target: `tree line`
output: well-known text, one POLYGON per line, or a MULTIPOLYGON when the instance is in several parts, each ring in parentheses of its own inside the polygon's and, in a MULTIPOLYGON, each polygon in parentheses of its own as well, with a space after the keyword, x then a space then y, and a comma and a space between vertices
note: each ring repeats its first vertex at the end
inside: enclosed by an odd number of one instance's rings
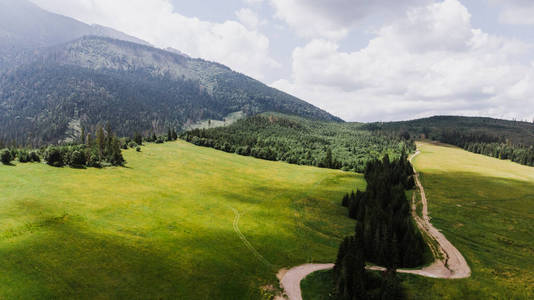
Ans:
POLYGON ((240 120, 230 126, 206 129, 197 129, 186 132, 181 135, 183 139, 196 145, 214 148, 222 151, 274 161, 284 161, 292 164, 307 165, 358 172, 363 172, 367 161, 380 157, 387 153, 393 157, 398 157, 403 151, 411 151, 415 149, 414 141, 398 135, 376 134, 362 129, 362 124, 326 122, 308 120, 297 117, 277 114, 263 114, 240 120))
POLYGON ((413 189, 415 185, 413 177, 413 168, 407 159, 407 155, 403 153, 400 158, 391 161, 387 155, 381 160, 370 161, 365 167, 366 190, 353 192, 344 196, 341 204, 349 209, 349 217, 357 220, 355 234, 344 239, 339 249, 334 271, 335 292, 338 299, 394 299, 402 297, 402 290, 394 272, 399 267, 412 268, 425 264, 425 254, 429 250, 421 234, 414 223, 411 214, 410 202, 406 196, 406 190, 413 189), (371 273, 365 272, 365 262, 370 262, 387 268, 379 285, 371 273))
POLYGON ((505 160, 510 160, 517 163, 529 166, 534 166, 534 146, 532 145, 514 144, 503 137, 498 137, 482 133, 472 133, 466 134, 456 130, 442 130, 437 138, 439 141, 460 147, 471 152, 505 160))
MULTIPOLYGON (((0 151, 0 161, 4 164, 8 165, 16 159, 21 163, 36 162, 43 160, 50 166, 58 167, 69 166, 75 168, 93 167, 98 168, 109 166, 122 166, 126 163, 122 154, 122 150, 133 148, 140 153, 143 143, 163 143, 169 141, 175 141, 179 138, 176 130, 169 127, 166 135, 156 135, 154 132, 144 136, 136 132, 133 137, 118 138, 108 122, 104 127, 98 125, 95 132, 86 132, 85 128, 82 128, 78 140, 60 145, 56 145, 44 146, 38 149, 28 149, 15 146, 11 146, 0 151)), ((0 141, 0 149, 4 146, 0 141)))

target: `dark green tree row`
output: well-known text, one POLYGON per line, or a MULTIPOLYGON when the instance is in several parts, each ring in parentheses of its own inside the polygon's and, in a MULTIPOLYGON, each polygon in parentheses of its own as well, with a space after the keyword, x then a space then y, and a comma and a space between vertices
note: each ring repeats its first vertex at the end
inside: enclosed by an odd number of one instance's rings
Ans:
MULTIPOLYGON (((70 166, 75 168, 113 166, 120 166, 124 165, 125 161, 122 155, 122 149, 134 148, 139 152, 144 142, 153 143, 162 143, 170 141, 175 141, 179 138, 176 130, 169 127, 166 135, 158 135, 151 133, 144 137, 140 134, 136 132, 132 138, 118 138, 113 132, 109 123, 104 127, 98 126, 95 132, 91 133, 87 133, 83 127, 78 141, 56 146, 44 146, 37 150, 30 150, 14 146, 0 151, 0 161, 4 164, 9 164, 17 158, 20 163, 33 162, 41 162, 42 157, 49 165, 57 167, 70 166)), ((0 141, 0 148, 5 145, 0 141)))
POLYGON ((508 159, 524 165, 534 166, 534 123, 486 118, 472 117, 437 116, 434 117, 410 121, 366 124, 365 128, 372 132, 383 132, 392 134, 407 135, 422 139, 429 139, 457 146, 472 152, 501 159, 508 159))
POLYGON ((363 232, 361 226, 357 225, 355 236, 346 237, 340 246, 334 269, 334 294, 335 299, 344 300, 376 300, 404 299, 405 295, 399 280, 394 270, 388 270, 379 275, 379 274, 372 272, 365 271, 366 258, 363 237, 363 232))
POLYGON ((77 168, 90 167, 100 167, 109 165, 114 166, 120 166, 124 165, 125 161, 122 155, 121 149, 123 148, 121 142, 113 132, 109 123, 104 127, 98 126, 95 132, 86 134, 83 128, 80 138, 80 144, 71 143, 70 145, 54 146, 50 146, 43 151, 44 158, 49 165, 57 167, 67 166, 66 165, 77 168))
POLYGON ((406 196, 406 190, 414 188, 413 169, 404 152, 399 158, 391 161, 387 155, 381 160, 370 161, 365 168, 365 176, 367 183, 366 192, 358 191, 344 196, 342 204, 349 208, 349 216, 357 220, 355 235, 345 239, 340 247, 334 271, 336 293, 339 299, 395 299, 403 294, 393 271, 400 267, 411 268, 425 264, 424 258, 428 248, 411 217, 410 203, 406 196), (377 292, 364 269, 366 261, 386 267, 388 271, 384 275, 382 284, 377 292))
POLYGON ((482 133, 476 134, 478 133, 465 134, 459 131, 453 130, 445 130, 440 132, 439 136, 437 138, 440 142, 451 144, 462 148, 471 152, 505 160, 510 160, 517 163, 529 166, 534 166, 534 145, 529 145, 513 144, 505 139, 504 137, 497 137, 482 133))
POLYGON ((18 149, 15 147, 1 151, 2 161, 5 165, 16 159, 21 163, 32 162, 40 162, 41 158, 45 160, 47 164, 56 167, 70 166, 75 168, 113 166, 122 166, 125 162, 121 151, 124 147, 122 141, 117 138, 108 122, 105 128, 98 126, 96 132, 92 133, 86 133, 83 128, 78 142, 72 142, 62 145, 42 147, 38 150, 18 149))
POLYGON ((277 114, 263 114, 240 120, 230 126, 207 129, 196 129, 182 134, 183 139, 197 145, 209 147, 228 152, 274 161, 283 161, 294 164, 307 165, 344 170, 348 171, 363 172, 368 161, 388 154, 394 157, 399 157, 402 151, 411 151, 415 149, 413 141, 397 135, 375 134, 363 129, 361 124, 327 122, 314 121, 296 117, 277 114))

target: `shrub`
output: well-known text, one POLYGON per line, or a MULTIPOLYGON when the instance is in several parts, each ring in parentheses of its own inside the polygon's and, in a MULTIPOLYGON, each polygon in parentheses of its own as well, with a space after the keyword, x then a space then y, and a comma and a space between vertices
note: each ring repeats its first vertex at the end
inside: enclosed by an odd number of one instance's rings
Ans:
POLYGON ((64 157, 62 152, 59 148, 53 147, 49 147, 45 152, 45 159, 49 165, 56 167, 60 167, 64 166, 64 157))
POLYGON ((1 151, 0 155, 0 159, 2 163, 6 165, 10 164, 13 159, 11 152, 7 149, 5 149, 1 151))
POLYGON ((136 150, 137 152, 141 152, 141 147, 137 146, 136 150))
POLYGON ((31 162, 31 158, 29 154, 26 150, 19 150, 18 153, 18 158, 19 162, 24 163, 31 162))
POLYGON ((85 153, 81 151, 75 150, 70 155, 70 166, 78 168, 84 167, 87 161, 86 158, 85 153))
POLYGON ((132 141, 131 141, 128 146, 131 148, 136 148, 138 145, 136 142, 132 141))
POLYGON ((97 153, 94 151, 90 153, 87 158, 87 166, 96 168, 100 168, 102 167, 98 153, 97 153))
POLYGON ((41 160, 38 154, 36 153, 38 152, 33 151, 31 153, 30 151, 29 157, 30 155, 30 160, 33 162, 41 162, 41 160))

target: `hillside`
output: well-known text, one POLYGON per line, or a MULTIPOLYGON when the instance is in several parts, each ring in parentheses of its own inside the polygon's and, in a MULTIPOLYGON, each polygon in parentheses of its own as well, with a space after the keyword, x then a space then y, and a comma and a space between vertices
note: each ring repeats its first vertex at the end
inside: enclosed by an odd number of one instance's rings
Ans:
POLYGON ((486 299, 490 298, 503 299, 531 299, 534 295, 534 259, 531 252, 534 247, 534 236, 531 229, 534 225, 534 174, 532 168, 470 153, 454 147, 447 147, 423 143, 418 146, 422 153, 415 160, 415 167, 422 172, 423 184, 428 197, 429 209, 432 221, 463 254, 471 267, 473 277, 463 280, 453 280, 447 281, 408 276, 404 280, 411 299, 428 299, 428 295, 435 295, 434 299, 486 299))
MULTIPOLYGON (((434 225, 462 254, 471 268, 472 273, 470 277, 465 279, 445 280, 405 274, 400 275, 407 299, 531 299, 534 295, 534 259, 532 255, 534 236, 531 229, 534 224, 534 174, 532 168, 497 159, 474 154, 452 146, 426 143, 418 143, 418 148, 421 152, 414 160, 414 164, 420 175, 429 205, 428 212, 434 225)), ((333 289, 333 271, 322 271, 308 276, 302 283, 303 300, 320 299, 329 299, 333 289)), ((420 198, 417 206, 421 205, 420 198)))
POLYGON ((366 128, 375 131, 395 131, 400 133, 407 132, 417 138, 423 137, 429 139, 439 140, 443 133, 454 131, 464 134, 476 134, 485 135, 497 141, 509 142, 513 144, 534 145, 534 123, 479 117, 443 116, 435 116, 433 117, 407 121, 383 123, 373 123, 367 124, 366 128))
POLYGON ((339 200, 349 189, 365 187, 364 179, 358 174, 258 160, 195 146, 182 142, 144 146, 141 153, 130 150, 123 152, 128 163, 127 168, 87 169, 54 168, 43 164, 18 164, 14 167, 0 165, 0 188, 2 195, 0 203, 0 299, 108 299, 112 298, 189 299, 260 299, 261 288, 270 285, 277 286, 276 272, 280 269, 310 261, 333 261, 342 238, 353 230, 354 222, 346 217, 346 210, 339 205, 339 200))
POLYGON ((525 165, 534 166, 534 123, 475 117, 443 116, 436 116, 429 118, 402 122, 380 123, 367 124, 365 128, 373 132, 381 132, 419 139, 428 139, 454 145, 475 153, 512 161, 525 165))
POLYGON ((320 120, 337 121, 341 120, 301 100, 265 85, 258 81, 233 71, 222 65, 134 43, 106 38, 93 36, 38 51, 30 63, 23 64, 0 77, 0 139, 7 141, 14 140, 20 144, 33 144, 52 143, 77 136, 82 126, 91 130, 99 123, 109 122, 119 135, 132 135, 137 131, 147 134, 151 132, 162 133, 169 127, 177 128, 206 119, 222 119, 230 113, 242 111, 246 114, 274 111, 320 120))
POLYGON ((410 140, 397 135, 374 133, 364 129, 365 125, 358 123, 339 123, 310 120, 298 117, 279 114, 267 113, 238 121, 232 125, 224 127, 192 130, 183 134, 182 138, 197 145, 211 147, 228 152, 270 160, 285 161, 289 163, 363 172, 367 162, 373 159, 379 159, 387 153, 391 157, 399 157, 403 150, 409 152, 415 149, 415 144, 410 140))

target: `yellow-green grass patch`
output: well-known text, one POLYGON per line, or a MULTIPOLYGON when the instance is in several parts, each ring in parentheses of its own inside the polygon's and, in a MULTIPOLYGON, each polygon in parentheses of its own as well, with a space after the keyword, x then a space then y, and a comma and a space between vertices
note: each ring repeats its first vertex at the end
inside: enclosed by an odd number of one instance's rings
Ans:
POLYGON ((458 280, 438 280, 402 274, 410 299, 534 299, 534 210, 534 168, 471 153, 458 148, 419 142, 418 146, 422 153, 414 159, 414 163, 421 175, 429 205, 429 213, 433 223, 464 255, 472 270, 472 278, 458 280))
POLYGON ((258 299, 261 295, 261 286, 277 285, 276 272, 278 268, 292 266, 307 262, 329 262, 334 261, 341 238, 353 232, 354 222, 347 217, 346 209, 339 204, 344 193, 356 188, 364 189, 365 183, 361 175, 345 172, 264 161, 194 146, 183 142, 144 146, 141 153, 130 150, 123 152, 128 164, 123 168, 89 169, 52 168, 44 164, 21 164, 0 167, 0 299, 46 299, 53 298, 104 299, 116 298, 137 299, 258 299), (238 228, 249 243, 249 248, 235 230, 236 213, 239 213, 238 228))

